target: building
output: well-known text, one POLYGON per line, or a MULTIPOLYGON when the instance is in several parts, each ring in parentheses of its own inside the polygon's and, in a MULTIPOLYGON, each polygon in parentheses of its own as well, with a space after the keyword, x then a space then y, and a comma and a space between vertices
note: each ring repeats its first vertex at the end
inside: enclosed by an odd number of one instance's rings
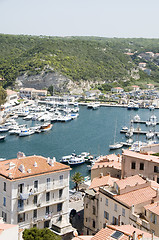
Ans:
POLYGON ((136 85, 132 85, 131 88, 132 86, 133 91, 137 91, 140 90, 140 87, 136 85))
POLYGON ((21 88, 20 91, 20 97, 23 98, 27 98, 32 99, 40 97, 45 97, 47 94, 47 90, 37 90, 33 88, 21 88))
POLYGON ((146 85, 148 89, 154 89, 154 85, 152 84, 148 84, 146 85))
POLYGON ((100 205, 99 196, 99 187, 104 186, 113 186, 114 181, 118 180, 115 178, 113 178, 109 175, 105 176, 104 177, 102 173, 100 177, 98 177, 94 178, 89 188, 85 191, 84 204, 84 234, 88 234, 87 235, 91 234, 95 235, 94 234, 99 231, 99 224, 98 226, 99 220, 98 222, 99 216, 99 203, 100 205))
POLYGON ((7 94, 7 99, 6 99, 8 104, 11 105, 15 104, 16 102, 17 104, 18 96, 17 92, 13 91, 9 89, 6 90, 7 94))
POLYGON ((123 88, 119 87, 114 87, 116 88, 112 88, 111 91, 115 93, 122 93, 124 91, 123 88))
POLYGON ((18 224, 22 229, 36 226, 38 228, 50 227, 56 234, 63 235, 73 231, 69 222, 69 179, 70 167, 60 163, 56 162, 55 158, 52 159, 34 155, 26 157, 23 153, 18 153, 17 158, 15 159, 0 161, 0 214, 5 222, 11 224, 18 224))
POLYGON ((141 69, 146 67, 146 63, 144 62, 140 62, 139 64, 139 68, 141 68, 141 69))
POLYGON ((72 239, 75 240, 105 240, 103 239, 109 240, 107 239, 116 240, 140 240, 138 239, 145 240, 158 240, 159 238, 154 235, 138 229, 134 227, 131 225, 122 225, 120 226, 108 225, 104 228, 103 228, 97 233, 93 236, 92 235, 86 236, 77 236, 72 239))
MULTIPOLYGON (((140 174, 147 178, 151 179, 149 180, 154 180, 158 182, 159 184, 159 158, 158 156, 154 156, 147 153, 139 153, 128 150, 123 150, 122 157, 122 178, 127 177, 138 174, 140 174)), ((159 146, 154 146, 155 149, 155 147, 157 148, 159 146)))
POLYGON ((2 221, 0 221, 0 240, 8 239, 11 240, 20 240, 22 239, 22 235, 21 237, 19 230, 19 226, 17 225, 10 224, 6 224, 2 221))
POLYGON ((124 225, 131 224, 135 227, 141 230, 151 233, 152 231, 148 218, 143 217, 144 207, 149 204, 159 201, 159 197, 158 190, 159 184, 156 189, 153 181, 146 180, 138 175, 136 175, 123 179, 119 180, 115 182, 113 187, 108 186, 100 187, 99 190, 99 201, 100 201, 98 213, 100 217, 98 225, 100 230, 106 224, 111 224, 116 225, 120 224, 124 225))
POLYGON ((95 163, 93 167, 91 169, 91 180, 93 180, 95 178, 100 176, 100 174, 104 174, 102 175, 104 176, 108 175, 108 172, 111 176, 112 177, 117 178, 121 178, 121 155, 111 154, 109 155, 100 157, 95 163))

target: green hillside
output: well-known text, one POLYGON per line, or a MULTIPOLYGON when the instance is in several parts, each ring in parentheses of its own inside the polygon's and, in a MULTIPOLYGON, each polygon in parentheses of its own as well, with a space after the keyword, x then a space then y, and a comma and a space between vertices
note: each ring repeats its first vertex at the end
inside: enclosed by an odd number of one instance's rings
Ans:
POLYGON ((16 78, 17 77, 24 74, 31 75, 38 75, 43 69, 46 72, 58 72, 74 81, 88 80, 95 81, 106 81, 105 85, 99 86, 103 89, 112 86, 117 86, 127 87, 132 84, 137 84, 141 85, 145 82, 152 82, 159 83, 159 74, 158 65, 154 62, 150 60, 147 64, 152 71, 150 77, 142 71, 139 71, 140 79, 136 80, 130 74, 132 69, 136 68, 138 64, 141 60, 138 58, 138 54, 145 51, 152 51, 155 53, 159 52, 159 39, 119 39, 115 38, 111 39, 107 38, 87 37, 68 37, 62 38, 56 37, 11 35, 0 34, 0 77, 5 79, 4 84, 3 82, 4 87, 13 86, 16 78), (126 51, 138 52, 131 57, 125 54, 126 51))

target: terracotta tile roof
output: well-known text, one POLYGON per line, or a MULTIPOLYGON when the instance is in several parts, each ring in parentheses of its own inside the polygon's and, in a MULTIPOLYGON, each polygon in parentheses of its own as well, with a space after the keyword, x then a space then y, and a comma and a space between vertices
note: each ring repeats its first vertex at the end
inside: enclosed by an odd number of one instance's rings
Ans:
POLYGON ((153 213, 157 215, 159 215, 159 202, 155 202, 155 203, 144 206, 145 209, 148 210, 153 213))
POLYGON ((138 236, 139 235, 144 234, 144 238, 150 238, 151 240, 152 236, 151 234, 136 228, 131 225, 123 225, 119 226, 113 225, 109 225, 108 227, 112 228, 112 229, 120 231, 127 235, 131 235, 132 237, 134 230, 138 236))
POLYGON ((13 159, 8 160, 0 161, 0 175, 10 179, 13 180, 20 178, 24 178, 29 177, 36 175, 46 174, 48 173, 62 171, 69 171, 70 169, 70 167, 66 165, 62 164, 58 162, 54 162, 53 166, 49 165, 51 164, 51 159, 40 156, 39 156, 33 155, 35 156, 31 156, 13 159), (19 168, 20 168, 25 171, 20 171, 19 168), (50 160, 50 164, 46 161, 50 160))
POLYGON ((8 96, 13 95, 18 93, 9 89, 5 90, 7 91, 7 94, 8 96))
POLYGON ((152 187, 148 186, 148 187, 143 188, 133 191, 123 194, 114 196, 115 199, 121 202, 130 207, 133 205, 138 205, 138 204, 146 202, 150 200, 156 196, 156 189, 155 191, 152 187))
POLYGON ((146 180, 145 180, 141 177, 138 175, 133 175, 135 176, 131 176, 124 179, 118 180, 117 179, 116 183, 120 189, 124 189, 127 185, 131 186, 135 186, 137 184, 142 184, 146 183, 146 180))
POLYGON ((117 178, 113 178, 109 175, 106 176, 98 177, 97 177, 93 179, 89 188, 90 189, 94 188, 96 189, 94 190, 98 190, 96 188, 99 188, 99 187, 108 185, 113 186, 114 182, 118 180, 117 178))
POLYGON ((123 152, 122 156, 127 156, 140 159, 143 160, 155 162, 159 163, 159 157, 156 156, 148 155, 142 153, 138 153, 133 151, 127 150, 123 150, 123 152))
POLYGON ((114 154, 110 154, 112 155, 103 156, 101 157, 97 160, 92 168, 93 169, 95 169, 99 167, 97 166, 102 167, 113 167, 117 169, 121 170, 121 156, 118 156, 114 154))
POLYGON ((16 227, 17 225, 10 224, 0 223, 0 230, 3 230, 1 231, 8 229, 16 227))
MULTIPOLYGON (((109 240, 114 238, 111 238, 111 236, 115 231, 112 229, 107 227, 102 229, 96 234, 94 234, 96 235, 92 237, 91 240, 106 240, 108 239, 109 240)), ((127 235, 123 234, 119 239, 120 240, 127 240, 129 239, 127 235)))
POLYGON ((73 238, 72 240, 91 240, 92 238, 91 234, 90 236, 78 236, 73 238))

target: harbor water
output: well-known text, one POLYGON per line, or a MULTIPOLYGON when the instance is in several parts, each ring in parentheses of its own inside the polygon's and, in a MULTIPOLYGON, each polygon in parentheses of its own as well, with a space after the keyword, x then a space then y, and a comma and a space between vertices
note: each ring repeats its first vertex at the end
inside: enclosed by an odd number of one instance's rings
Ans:
MULTIPOLYGON (((9 159, 16 158, 17 152, 20 151, 24 152, 26 156, 33 155, 39 155, 52 158, 54 156, 58 162, 62 156, 69 155, 74 152, 79 155, 82 152, 90 152, 93 156, 105 155, 113 153, 121 153, 123 149, 113 150, 109 151, 109 145, 114 143, 114 141, 118 142, 122 142, 126 141, 125 134, 119 133, 123 126, 130 127, 130 122, 134 117, 137 113, 141 119, 147 121, 154 113, 159 121, 159 110, 150 111, 149 109, 140 109, 137 111, 131 110, 130 112, 127 108, 117 107, 100 107, 96 110, 89 109, 85 106, 80 106, 79 117, 76 119, 65 123, 59 122, 54 123, 52 128, 50 131, 38 134, 34 134, 23 138, 15 135, 11 135, 7 134, 6 140, 4 142, 0 142, 0 158, 4 158, 9 159)), ((87 176, 91 173, 87 169, 87 164, 85 163, 74 167, 72 167, 71 173, 71 177, 76 171, 81 172, 82 176, 87 176)), ((146 140, 145 135, 134 135, 133 137, 134 141, 140 140, 145 141, 146 140)), ((25 123, 29 126, 35 125, 35 121, 25 121, 20 118, 17 121, 21 123, 25 123)), ((134 124, 134 128, 139 127, 143 130, 149 130, 149 127, 146 127, 145 124, 134 124)), ((154 130, 159 132, 159 125, 156 126, 154 130)))

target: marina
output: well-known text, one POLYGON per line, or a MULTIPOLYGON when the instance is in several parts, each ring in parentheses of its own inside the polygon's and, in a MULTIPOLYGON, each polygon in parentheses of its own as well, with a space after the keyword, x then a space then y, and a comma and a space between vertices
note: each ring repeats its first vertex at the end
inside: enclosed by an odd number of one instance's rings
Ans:
MULTIPOLYGON (((63 156, 67 156, 74 152, 79 156, 83 151, 88 152, 95 157, 102 155, 106 155, 114 152, 117 154, 122 152, 122 148, 126 148, 131 147, 124 134, 129 130, 130 122, 136 115, 136 111, 129 111, 125 108, 111 107, 104 107, 100 106, 96 111, 89 110, 86 106, 80 106, 78 114, 80 115, 72 121, 63 122, 55 120, 50 130, 42 133, 38 132, 23 138, 18 136, 18 134, 11 134, 11 130, 5 132, 5 141, 0 141, 0 146, 1 158, 11 159, 16 157, 17 152, 22 151, 28 156, 31 155, 41 155, 45 157, 55 157, 58 162, 63 156), (115 124, 116 126, 116 137, 115 141, 123 144, 123 147, 119 149, 110 150, 108 146, 114 142, 115 124), (125 130, 122 128, 125 126, 125 130)), ((21 126, 33 129, 40 126, 47 124, 47 121, 43 122, 35 120, 24 120, 21 113, 19 117, 15 119, 17 123, 16 127, 21 126)), ((146 133, 151 129, 144 124, 140 124, 141 131, 134 130, 138 127, 139 123, 133 123, 134 125, 133 137, 131 137, 134 142, 139 140, 146 143, 146 133)), ((81 172, 83 176, 87 176, 91 174, 87 166, 87 161, 86 163, 73 165, 71 172, 71 176, 77 171, 81 172)), ((152 114, 159 118, 159 110, 156 108, 151 115, 149 110, 150 109, 139 109, 138 114, 141 119, 149 119, 152 114)), ((157 134, 159 134, 159 129, 157 124, 155 128, 155 135, 153 140, 157 140, 157 134)), ((0 135, 4 135, 3 131, 0 135)))

